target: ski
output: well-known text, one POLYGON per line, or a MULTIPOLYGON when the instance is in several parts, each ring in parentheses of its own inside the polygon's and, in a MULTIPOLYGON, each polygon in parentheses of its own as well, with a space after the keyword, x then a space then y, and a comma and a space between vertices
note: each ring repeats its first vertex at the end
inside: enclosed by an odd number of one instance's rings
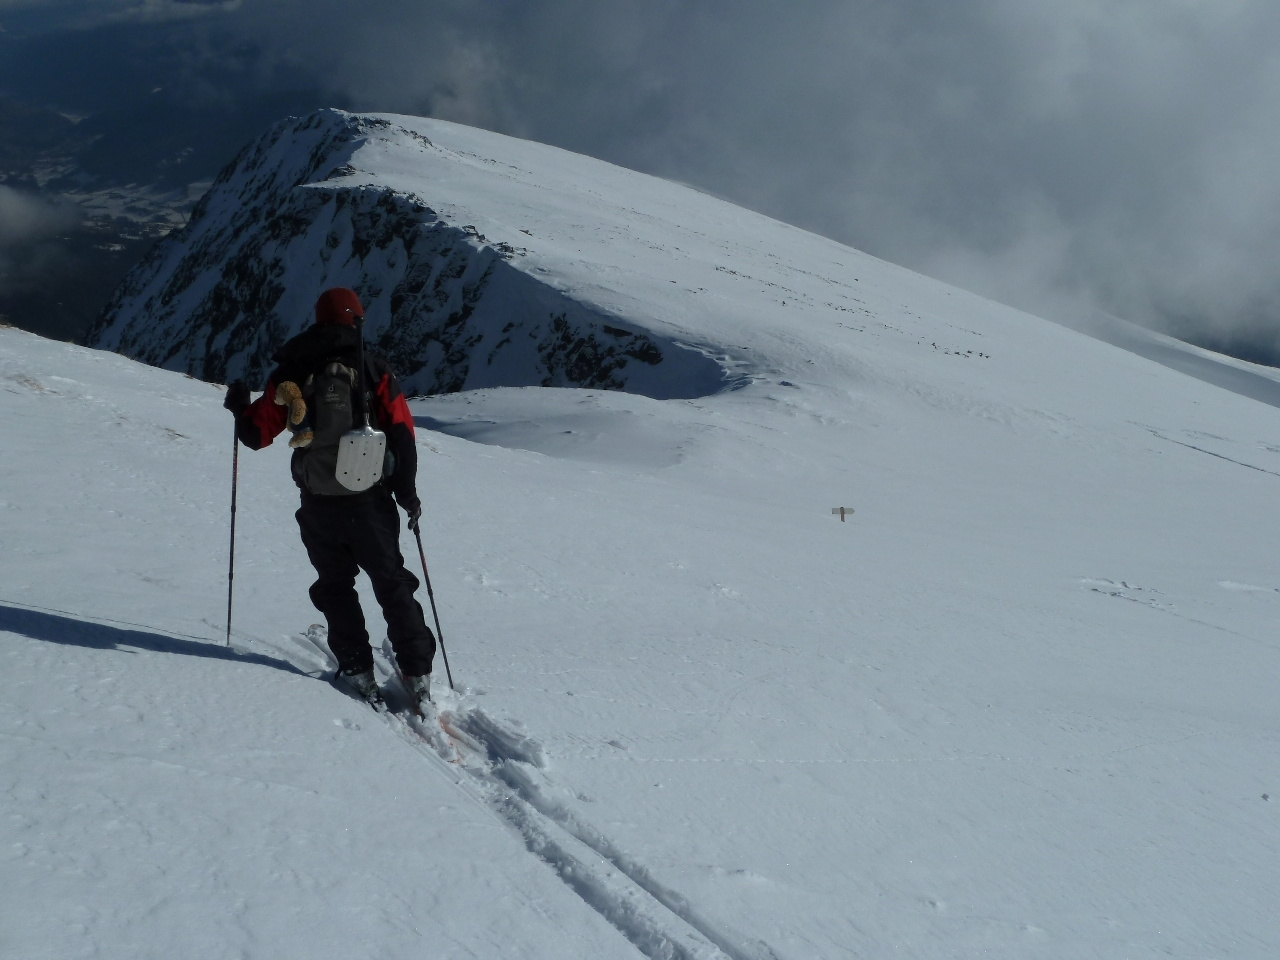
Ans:
POLYGON ((486 753, 483 745, 459 729, 452 711, 442 710, 434 700, 429 698, 425 704, 415 701, 397 661, 389 639, 384 639, 382 647, 383 656, 390 663, 398 684, 408 702, 411 715, 418 721, 419 733, 426 731, 425 736, 432 741, 442 738, 443 745, 454 754, 453 762, 463 763, 467 753, 483 757, 486 753))
POLYGON ((329 678, 330 684, 342 692, 366 703, 377 712, 384 713, 389 710, 380 689, 375 688, 369 696, 364 696, 349 684, 343 681, 338 672, 337 663, 327 645, 327 629, 321 624, 312 624, 308 629, 299 635, 299 639, 305 640, 308 648, 320 656, 331 674, 329 678))
POLYGON ((463 730, 458 716, 451 710, 441 710, 436 703, 429 701, 424 705, 414 703, 400 670, 389 641, 384 639, 380 652, 389 665, 394 684, 381 690, 377 701, 364 700, 337 676, 337 662, 327 644, 327 628, 319 624, 313 624, 295 637, 304 649, 320 658, 326 668, 330 684, 345 694, 366 703, 388 722, 396 721, 450 764, 466 765, 470 759, 485 759, 488 753, 483 744, 463 730))

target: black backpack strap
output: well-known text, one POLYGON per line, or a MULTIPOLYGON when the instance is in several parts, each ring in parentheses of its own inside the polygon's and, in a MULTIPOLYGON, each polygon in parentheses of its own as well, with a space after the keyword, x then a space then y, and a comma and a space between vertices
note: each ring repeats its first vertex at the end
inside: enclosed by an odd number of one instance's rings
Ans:
POLYGON ((374 357, 366 350, 364 360, 364 372, 365 394, 364 400, 368 407, 371 424, 374 429, 381 429, 380 419, 377 412, 378 408, 376 403, 372 402, 376 397, 377 389, 381 382, 381 376, 374 367, 374 357))

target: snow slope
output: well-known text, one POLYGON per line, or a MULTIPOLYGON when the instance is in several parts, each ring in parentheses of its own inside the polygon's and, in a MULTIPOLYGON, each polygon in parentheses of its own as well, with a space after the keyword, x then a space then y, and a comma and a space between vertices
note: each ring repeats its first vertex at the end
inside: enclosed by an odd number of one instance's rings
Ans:
POLYGON ((521 263, 588 313, 713 360, 732 389, 667 394, 499 385, 416 401, 428 557, 453 670, 463 689, 454 706, 486 750, 471 768, 445 762, 401 724, 384 722, 322 681, 320 661, 299 636, 313 620, 283 444, 241 458, 234 651, 218 650, 224 615, 231 430, 216 387, 117 357, 0 329, 0 449, 0 521, 0 655, 4 660, 0 952, 21 957, 766 957, 1273 958, 1280 950, 1279 571, 1280 411, 1108 345, 693 194, 538 146, 417 120, 436 149, 514 166, 505 194, 439 167, 440 214, 501 240, 503 223, 537 235, 521 263))

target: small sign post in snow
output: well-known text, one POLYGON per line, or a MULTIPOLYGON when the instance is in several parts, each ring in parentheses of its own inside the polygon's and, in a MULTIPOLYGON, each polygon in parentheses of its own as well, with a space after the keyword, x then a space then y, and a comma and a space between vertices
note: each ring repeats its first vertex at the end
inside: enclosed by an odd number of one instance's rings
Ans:
POLYGON ((845 522, 846 516, 846 512, 850 514, 855 512, 853 508, 840 507, 836 507, 832 509, 832 515, 839 515, 841 522, 845 522))

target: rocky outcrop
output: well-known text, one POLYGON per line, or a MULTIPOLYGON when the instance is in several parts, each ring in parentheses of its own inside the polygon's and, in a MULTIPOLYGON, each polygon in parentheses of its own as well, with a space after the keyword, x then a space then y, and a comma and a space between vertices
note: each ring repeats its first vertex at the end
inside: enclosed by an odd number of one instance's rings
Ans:
POLYGON ((220 174, 184 229, 163 240, 125 280, 87 335, 87 343, 217 383, 242 378, 256 386, 264 380, 277 346, 311 322, 311 306, 318 291, 338 284, 356 289, 368 309, 367 338, 390 358, 409 393, 426 394, 493 386, 574 386, 633 391, 659 397, 695 396, 718 388, 724 377, 713 359, 574 300, 520 267, 525 251, 509 240, 487 238, 470 225, 449 222, 420 191, 397 190, 379 180, 376 169, 351 165, 357 152, 372 141, 414 140, 419 148, 433 146, 423 135, 381 119, 325 110, 304 119, 281 123, 248 147, 220 174))

